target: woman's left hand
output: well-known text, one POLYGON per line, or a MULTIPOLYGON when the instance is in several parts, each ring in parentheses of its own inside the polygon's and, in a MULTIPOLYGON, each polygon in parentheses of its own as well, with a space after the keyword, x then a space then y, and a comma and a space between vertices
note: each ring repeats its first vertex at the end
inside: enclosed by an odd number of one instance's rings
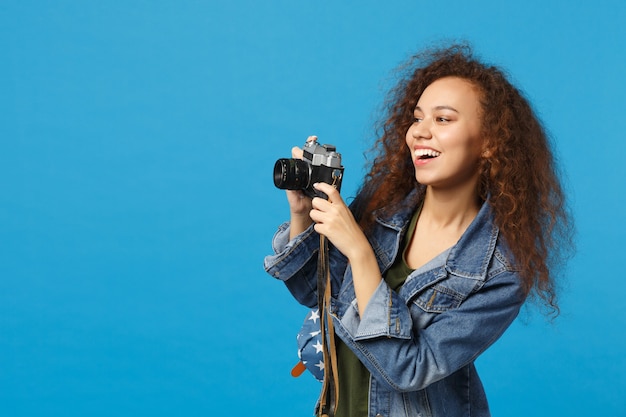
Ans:
POLYGON ((359 255, 358 251, 370 249, 369 243, 366 238, 363 232, 337 190, 332 185, 325 183, 318 183, 313 186, 328 196, 328 200, 318 197, 313 199, 310 217, 315 223, 314 229, 319 233, 326 236, 335 247, 349 259, 359 255), (368 245, 364 248, 362 245, 368 245))
POLYGON ((355 294, 360 315, 362 317, 372 295, 376 290, 382 279, 374 252, 368 240, 338 192, 333 186, 325 183, 318 183, 313 186, 328 196, 328 200, 317 197, 312 200, 312 209, 309 216, 315 223, 314 227, 317 232, 326 236, 333 245, 349 260, 352 270, 355 294))

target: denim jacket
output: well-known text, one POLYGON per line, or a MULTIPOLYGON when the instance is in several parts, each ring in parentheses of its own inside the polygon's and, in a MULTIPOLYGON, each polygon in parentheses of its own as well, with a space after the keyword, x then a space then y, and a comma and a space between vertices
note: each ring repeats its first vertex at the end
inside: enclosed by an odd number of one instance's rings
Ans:
MULTIPOLYGON (((361 317, 358 311, 351 270, 346 258, 330 245, 329 255, 331 272, 332 296, 330 310, 336 333, 353 351, 370 372, 369 417, 430 417, 490 416, 484 390, 474 366, 475 359, 501 336, 517 315, 525 299, 518 273, 513 265, 511 254, 501 239, 488 204, 484 203, 476 217, 457 243, 451 249, 443 266, 431 270, 411 273, 397 294, 382 280, 361 317)), ((289 224, 281 225, 273 240, 274 255, 265 257, 265 269, 272 276, 283 281, 297 301, 308 307, 317 306, 316 274, 319 239, 312 227, 288 242, 289 224)), ((382 274, 391 266, 399 251, 403 235, 415 207, 406 207, 391 215, 376 217, 377 224, 368 237, 376 255, 382 274)))

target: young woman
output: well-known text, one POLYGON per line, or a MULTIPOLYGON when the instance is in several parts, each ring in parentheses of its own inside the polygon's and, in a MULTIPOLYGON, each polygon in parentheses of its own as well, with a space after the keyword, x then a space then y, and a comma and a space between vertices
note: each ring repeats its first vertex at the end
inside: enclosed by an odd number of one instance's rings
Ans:
MULTIPOLYGON (((267 272, 284 282, 298 302, 310 307, 317 305, 316 277, 320 233, 331 242, 329 253, 333 296, 329 309, 336 335, 339 390, 337 416, 489 416, 486 397, 474 365, 475 359, 502 335, 530 294, 557 312, 553 266, 568 241, 570 225, 547 136, 526 99, 506 78, 501 70, 476 60, 467 46, 454 46, 415 56, 410 74, 394 89, 374 159, 358 195, 348 208, 335 188, 322 182, 315 187, 329 197, 310 199, 299 191, 287 191, 291 219, 278 230, 273 242, 275 253, 264 260, 267 272)), ((293 148, 293 157, 301 157, 301 149, 293 148)))

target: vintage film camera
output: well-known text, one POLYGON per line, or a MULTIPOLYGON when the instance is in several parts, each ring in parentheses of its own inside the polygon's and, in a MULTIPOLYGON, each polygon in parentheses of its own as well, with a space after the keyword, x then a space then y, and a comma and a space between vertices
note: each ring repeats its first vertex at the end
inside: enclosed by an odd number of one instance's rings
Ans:
POLYGON ((344 168, 341 164, 341 155, 336 152, 335 146, 327 144, 320 145, 315 141, 310 141, 305 143, 303 150, 303 159, 287 158, 278 159, 275 164, 274 169, 274 183, 277 188, 289 190, 301 190, 309 197, 319 197, 327 199, 325 194, 313 188, 313 183, 324 182, 333 185, 338 191, 340 189, 344 168))

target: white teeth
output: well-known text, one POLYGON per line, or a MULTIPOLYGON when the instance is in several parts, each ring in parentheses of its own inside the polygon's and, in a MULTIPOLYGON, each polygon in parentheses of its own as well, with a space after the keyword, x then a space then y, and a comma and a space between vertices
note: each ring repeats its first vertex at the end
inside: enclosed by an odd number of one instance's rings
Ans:
POLYGON ((440 155, 441 153, 437 151, 430 149, 416 149, 414 152, 415 157, 422 157, 426 156, 431 157, 436 157, 440 155))

